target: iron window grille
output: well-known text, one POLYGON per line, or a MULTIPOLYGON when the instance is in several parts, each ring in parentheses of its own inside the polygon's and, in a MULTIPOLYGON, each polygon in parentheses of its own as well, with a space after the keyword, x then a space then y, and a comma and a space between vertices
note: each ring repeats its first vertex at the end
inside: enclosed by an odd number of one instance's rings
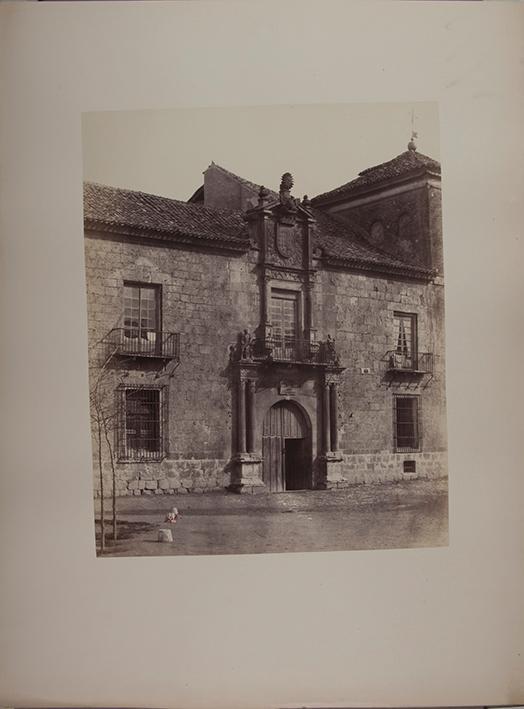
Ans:
POLYGON ((124 386, 117 390, 118 417, 117 434, 117 441, 118 461, 123 462, 143 462, 160 460, 166 455, 165 434, 167 427, 167 399, 165 387, 133 386, 124 386))
POLYGON ((393 418, 394 448, 396 452, 408 452, 420 450, 421 440, 420 409, 420 401, 418 396, 393 396, 393 418))

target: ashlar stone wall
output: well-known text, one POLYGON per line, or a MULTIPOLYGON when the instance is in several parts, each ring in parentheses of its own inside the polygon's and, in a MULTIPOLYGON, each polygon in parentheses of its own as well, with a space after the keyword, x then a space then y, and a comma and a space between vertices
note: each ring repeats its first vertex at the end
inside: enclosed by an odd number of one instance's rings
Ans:
MULTIPOLYGON (((252 331, 258 323, 259 304, 253 258, 248 255, 229 255, 103 238, 98 234, 88 234, 85 243, 91 388, 99 375, 104 349, 100 343, 111 329, 122 326, 124 281, 161 285, 163 331, 180 333, 180 365, 149 360, 113 357, 103 376, 107 408, 112 411, 114 390, 120 385, 162 386, 167 398, 167 423, 165 432, 166 458, 161 462, 135 463, 118 463, 117 470, 119 494, 146 491, 223 488, 228 478, 227 464, 231 456, 231 385, 227 369, 230 345, 234 343, 237 333, 246 327, 252 331)), ((109 457, 105 446, 104 461, 107 483, 110 487, 109 457)), ((100 487, 95 474, 95 491, 100 487)), ((96 440, 93 452, 96 464, 96 440)))
MULTIPOLYGON (((162 289, 162 330, 181 333, 180 364, 113 358, 103 371, 103 388, 107 393, 107 406, 114 406, 114 390, 119 386, 162 386, 167 398, 167 417, 164 435, 167 453, 161 462, 116 463, 118 495, 176 494, 221 489, 230 484, 232 445, 232 385, 229 367, 229 348, 244 327, 253 333, 260 320, 259 285, 256 272, 257 251, 239 255, 125 240, 89 232, 85 242, 91 387, 100 376, 102 341, 111 329, 122 325, 124 281, 158 284, 162 289)), ((313 295, 314 323, 320 340, 334 335, 342 366, 346 368, 340 378, 338 416, 339 441, 344 479, 349 483, 405 478, 404 460, 415 460, 418 477, 438 477, 446 474, 445 455, 446 446, 444 376, 443 286, 335 270, 319 270, 313 295), (434 352, 435 370, 431 381, 390 382, 385 373, 387 351, 394 348, 393 312, 417 313, 420 352, 434 352), (422 427, 422 445, 415 454, 395 453, 393 446, 393 396, 404 393, 419 395, 422 427)), ((111 489, 111 473, 107 449, 103 451, 106 488, 111 489)), ((95 495, 99 490, 96 438, 93 447, 95 495)))

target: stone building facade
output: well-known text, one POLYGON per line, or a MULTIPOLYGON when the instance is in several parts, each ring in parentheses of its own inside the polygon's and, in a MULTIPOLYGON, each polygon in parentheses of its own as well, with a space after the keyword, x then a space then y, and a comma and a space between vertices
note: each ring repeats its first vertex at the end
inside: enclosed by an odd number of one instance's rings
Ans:
POLYGON ((227 488, 236 492, 332 489, 365 482, 446 476, 444 307, 439 163, 420 154, 411 143, 407 151, 388 162, 362 172, 354 181, 311 199, 293 197, 291 174, 283 175, 278 193, 255 184, 212 163, 204 174, 204 183, 187 202, 90 183, 85 184, 84 211, 95 495, 100 494, 99 464, 110 491, 113 465, 117 494, 181 494, 227 488))

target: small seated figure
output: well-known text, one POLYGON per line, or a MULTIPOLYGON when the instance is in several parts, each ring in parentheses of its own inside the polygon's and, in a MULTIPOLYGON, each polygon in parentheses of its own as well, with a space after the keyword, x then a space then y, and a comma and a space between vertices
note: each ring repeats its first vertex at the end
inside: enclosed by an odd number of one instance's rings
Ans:
POLYGON ((175 525, 179 517, 179 513, 177 508, 173 507, 171 511, 166 515, 165 521, 170 523, 175 525))

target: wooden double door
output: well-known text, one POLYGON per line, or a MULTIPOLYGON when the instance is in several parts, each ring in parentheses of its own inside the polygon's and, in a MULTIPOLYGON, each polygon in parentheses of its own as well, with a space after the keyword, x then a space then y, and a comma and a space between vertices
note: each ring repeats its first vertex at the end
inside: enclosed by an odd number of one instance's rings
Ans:
POLYGON ((262 444, 263 458, 263 480, 270 491, 279 492, 289 490, 311 489, 312 478, 311 469, 311 428, 305 415, 297 405, 288 401, 277 402, 268 412, 264 420, 262 444))

